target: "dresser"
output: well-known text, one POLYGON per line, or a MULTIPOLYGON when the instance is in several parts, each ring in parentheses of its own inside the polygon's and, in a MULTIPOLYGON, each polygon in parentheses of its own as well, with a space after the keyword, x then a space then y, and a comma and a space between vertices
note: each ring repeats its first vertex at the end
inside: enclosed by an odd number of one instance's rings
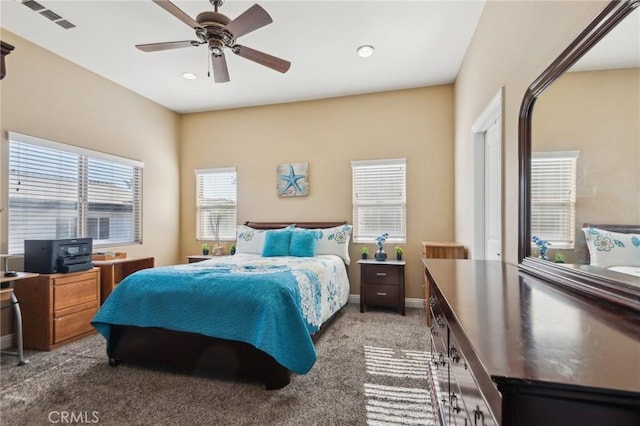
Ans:
POLYGON ((14 291, 19 301, 22 312, 23 326, 23 340, 25 348, 41 350, 50 350, 96 332, 90 323, 99 308, 100 298, 100 268, 95 268, 85 271, 61 274, 41 274, 35 277, 14 281, 14 291))
POLYGON ((129 258, 93 261, 93 265, 100 268, 101 282, 101 302, 102 304, 120 282, 129 275, 135 272, 144 269, 155 267, 155 261, 154 257, 143 257, 141 258, 129 258))
POLYGON ((422 259, 431 290, 428 314, 432 317, 431 334, 432 369, 435 378, 434 395, 443 424, 544 426, 640 425, 640 318, 635 314, 563 291, 541 280, 520 272, 517 266, 495 261, 422 259))
POLYGON ((399 261, 389 260, 385 261, 369 260, 359 260, 361 271, 360 302, 360 312, 364 313, 366 307, 388 307, 396 309, 401 315, 405 315, 405 261, 399 261))

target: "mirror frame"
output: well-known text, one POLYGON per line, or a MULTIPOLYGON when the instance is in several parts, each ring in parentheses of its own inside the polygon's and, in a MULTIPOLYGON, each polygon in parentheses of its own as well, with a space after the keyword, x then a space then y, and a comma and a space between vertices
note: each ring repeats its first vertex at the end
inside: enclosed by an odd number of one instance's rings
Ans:
POLYGON ((520 109, 518 129, 519 147, 519 209, 518 260, 521 270, 538 277, 600 301, 605 300, 625 308, 640 312, 640 288, 634 286, 620 274, 604 270, 595 272, 593 267, 574 268, 531 257, 531 242, 530 227, 531 207, 530 203, 531 187, 531 151, 532 141, 531 128, 533 107, 537 99, 548 87, 571 67, 589 50, 613 29, 621 21, 640 6, 640 0, 612 0, 604 8, 577 37, 543 72, 529 87, 525 93, 520 109))

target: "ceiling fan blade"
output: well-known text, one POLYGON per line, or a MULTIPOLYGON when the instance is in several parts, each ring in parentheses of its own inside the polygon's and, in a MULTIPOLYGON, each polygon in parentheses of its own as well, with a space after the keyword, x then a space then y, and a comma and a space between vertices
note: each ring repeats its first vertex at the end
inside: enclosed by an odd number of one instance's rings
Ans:
POLYGON ((255 4, 225 26, 225 29, 231 33, 236 39, 239 37, 273 22, 272 18, 270 16, 262 7, 257 4, 255 4))
POLYGON ((280 72, 285 74, 289 69, 291 64, 290 62, 265 53, 245 46, 235 45, 232 50, 235 54, 280 72))
POLYGON ((196 41, 190 41, 189 40, 185 41, 165 42, 159 43, 141 44, 134 46, 142 51, 147 52, 152 52, 166 50, 188 47, 197 46, 203 43, 196 41))
POLYGON ((174 16, 179 19, 192 28, 200 28, 200 24, 199 24, 193 19, 179 8, 169 1, 167 0, 151 0, 156 4, 174 16))
POLYGON ((230 80, 226 59, 224 54, 216 55, 212 54, 212 60, 214 79, 216 83, 229 82, 230 80))

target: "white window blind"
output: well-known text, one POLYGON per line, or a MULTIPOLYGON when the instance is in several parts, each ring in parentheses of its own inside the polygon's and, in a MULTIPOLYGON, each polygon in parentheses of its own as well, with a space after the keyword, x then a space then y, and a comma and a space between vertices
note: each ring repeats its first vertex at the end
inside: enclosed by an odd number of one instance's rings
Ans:
POLYGON ((9 143, 8 253, 23 253, 25 239, 48 239, 92 237, 94 246, 103 246, 142 243, 142 163, 136 161, 10 132, 9 143))
POLYGON ((406 159, 390 159, 388 160, 352 161, 353 208, 354 242, 361 243, 373 243, 376 237, 385 232, 389 234, 387 242, 406 243, 406 159))
POLYGON ((568 151, 564 152, 532 152, 531 173, 531 236, 537 236, 548 241, 553 248, 573 248, 575 236, 575 215, 577 158, 580 154, 576 151, 568 151))
POLYGON ((197 196, 196 204, 197 224, 196 239, 201 240, 224 240, 231 241, 236 239, 236 211, 237 205, 236 168, 218 168, 216 169, 202 169, 196 170, 197 196))

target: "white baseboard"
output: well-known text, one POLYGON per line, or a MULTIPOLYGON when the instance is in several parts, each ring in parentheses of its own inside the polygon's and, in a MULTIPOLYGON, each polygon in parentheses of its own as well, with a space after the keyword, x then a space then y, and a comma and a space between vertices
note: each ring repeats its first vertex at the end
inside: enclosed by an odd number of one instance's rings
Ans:
MULTIPOLYGON (((416 298, 405 298, 405 308, 413 308, 424 309, 425 305, 424 304, 424 299, 416 298)), ((354 294, 349 295, 348 303, 359 304, 360 302, 360 295, 354 294)))
POLYGON ((14 338, 14 334, 6 334, 8 335, 1 336, 0 339, 0 349, 3 350, 13 347, 14 338))

